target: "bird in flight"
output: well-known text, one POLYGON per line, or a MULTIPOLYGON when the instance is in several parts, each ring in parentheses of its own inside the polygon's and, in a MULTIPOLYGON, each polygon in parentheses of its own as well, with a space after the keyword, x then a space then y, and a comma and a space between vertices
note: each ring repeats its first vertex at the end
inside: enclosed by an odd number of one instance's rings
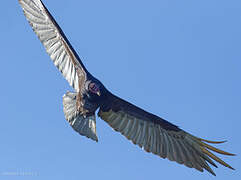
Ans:
POLYGON ((30 25, 42 43, 54 64, 73 88, 76 92, 67 92, 63 97, 64 114, 66 119, 76 132, 91 139, 98 142, 96 131, 96 117, 95 113, 98 109, 98 116, 111 126, 114 130, 119 132, 132 142, 148 152, 150 152, 162 158, 167 158, 172 161, 182 164, 190 168, 194 168, 202 172, 206 170, 215 176, 214 172, 210 167, 210 165, 217 167, 213 160, 231 169, 235 169, 212 153, 211 151, 225 155, 233 156, 234 154, 229 153, 214 147, 208 144, 218 144, 226 141, 213 141, 207 140, 194 136, 175 125, 124 100, 116 96, 106 89, 102 83, 88 72, 78 55, 75 51, 59 26, 41 0, 18 0, 30 25))

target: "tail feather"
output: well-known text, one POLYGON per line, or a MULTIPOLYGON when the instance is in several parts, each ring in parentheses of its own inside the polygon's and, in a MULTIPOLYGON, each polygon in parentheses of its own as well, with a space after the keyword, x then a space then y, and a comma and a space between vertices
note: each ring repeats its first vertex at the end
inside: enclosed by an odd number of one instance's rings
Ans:
POLYGON ((98 138, 96 132, 96 119, 95 114, 87 117, 85 117, 77 112, 76 105, 76 97, 77 93, 67 92, 63 97, 64 114, 66 119, 74 130, 79 133, 79 134, 87 137, 90 138, 95 141, 98 142, 98 138))

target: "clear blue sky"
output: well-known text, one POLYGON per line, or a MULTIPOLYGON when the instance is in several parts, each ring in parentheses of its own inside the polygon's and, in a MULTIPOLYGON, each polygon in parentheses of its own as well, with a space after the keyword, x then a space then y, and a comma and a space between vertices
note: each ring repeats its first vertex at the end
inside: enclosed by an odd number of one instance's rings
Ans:
MULTIPOLYGON (((241 29, 241 0, 210 0, 195 1, 191 0, 123 0, 119 1, 107 0, 87 0, 50 1, 44 0, 45 4, 58 22, 90 72, 103 82, 107 88, 117 95, 141 107, 166 119, 195 135, 212 140, 229 140, 219 148, 238 154, 236 157, 222 158, 238 170, 233 171, 221 166, 215 170, 218 180, 236 180, 240 178, 241 132, 241 29)), ((28 180, 112 179, 118 180, 133 179, 143 180, 152 179, 214 179, 208 172, 202 173, 197 171, 144 152, 121 135, 113 130, 104 122, 98 118, 97 123, 98 143, 78 135, 65 120, 62 109, 62 95, 68 90, 72 90, 64 79, 54 66, 40 42, 28 24, 17 1, 1 0, 1 65, 0 78, 1 84, 0 103, 1 115, 0 138, 1 142, 0 153, 0 179, 9 180, 21 179, 28 180), (34 176, 6 176, 4 172, 32 172, 34 176)))

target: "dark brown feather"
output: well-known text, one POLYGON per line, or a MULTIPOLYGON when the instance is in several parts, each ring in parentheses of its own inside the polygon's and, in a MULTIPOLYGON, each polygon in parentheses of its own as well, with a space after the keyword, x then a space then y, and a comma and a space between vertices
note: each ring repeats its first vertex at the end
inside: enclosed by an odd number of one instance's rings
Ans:
POLYGON ((133 116, 146 121, 153 122, 154 124, 158 124, 163 128, 166 130, 175 131, 180 131, 181 129, 177 126, 169 122, 164 119, 159 117, 140 108, 118 97, 108 92, 108 93, 105 99, 100 107, 100 110, 104 112, 108 112, 111 108, 112 111, 117 112, 121 110, 133 116))

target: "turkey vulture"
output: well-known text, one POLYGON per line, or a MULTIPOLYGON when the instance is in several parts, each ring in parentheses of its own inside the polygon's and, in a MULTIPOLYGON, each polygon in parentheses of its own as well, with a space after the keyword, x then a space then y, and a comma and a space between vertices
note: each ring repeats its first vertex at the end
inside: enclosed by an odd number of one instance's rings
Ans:
POLYGON ((81 135, 85 136, 93 140, 98 141, 96 133, 96 118, 95 113, 98 108, 98 116, 110 125, 114 130, 119 132, 135 144, 147 151, 159 156, 185 165, 190 168, 194 168, 202 172, 205 169, 212 174, 215 175, 209 164, 217 167, 213 160, 231 169, 234 169, 210 151, 225 155, 235 155, 213 147, 208 144, 218 144, 226 141, 210 141, 192 135, 186 132, 175 125, 128 102, 116 96, 106 89, 100 81, 90 74, 75 51, 59 26, 41 0, 18 0, 23 9, 25 15, 31 26, 44 46, 52 61, 76 92, 67 92, 63 97, 63 102, 65 118, 69 122, 73 129, 81 135))

